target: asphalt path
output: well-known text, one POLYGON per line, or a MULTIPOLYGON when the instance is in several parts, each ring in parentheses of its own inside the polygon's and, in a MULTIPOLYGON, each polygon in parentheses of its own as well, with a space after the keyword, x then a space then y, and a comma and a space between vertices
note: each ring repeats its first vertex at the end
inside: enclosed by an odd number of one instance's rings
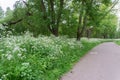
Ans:
POLYGON ((112 42, 105 42, 107 43, 103 43, 94 48, 77 63, 76 64, 73 68, 72 70, 71 70, 62 77, 61 80, 120 80, 120 46, 119 46, 112 42))

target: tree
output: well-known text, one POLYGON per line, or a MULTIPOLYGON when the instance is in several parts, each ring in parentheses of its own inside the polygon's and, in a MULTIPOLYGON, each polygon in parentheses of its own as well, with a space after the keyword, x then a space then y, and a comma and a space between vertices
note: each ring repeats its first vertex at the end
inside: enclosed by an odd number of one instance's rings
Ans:
POLYGON ((106 18, 104 17, 108 14, 118 1, 119 0, 115 0, 113 4, 112 5, 112 1, 108 0, 98 0, 100 1, 92 0, 87 0, 89 1, 82 0, 76 1, 78 0, 73 0, 76 2, 74 2, 78 7, 79 19, 77 31, 77 40, 81 40, 80 39, 83 35, 85 31, 86 27, 91 26, 97 25, 101 22, 103 18, 106 18), (106 7, 104 10, 104 11, 103 13, 103 9, 102 11, 100 7, 103 5, 107 6, 106 7), (76 4, 80 4, 80 6, 78 5, 76 4))
POLYGON ((50 0, 46 1, 41 0, 39 3, 39 1, 35 1, 38 2, 34 4, 38 5, 40 6, 36 9, 41 10, 39 12, 40 14, 38 15, 42 15, 42 16, 43 23, 44 21, 49 30, 53 35, 58 36, 59 34, 58 35, 59 31, 59 26, 61 18, 62 10, 63 10, 64 0, 58 0, 58 2, 54 0, 50 0))
MULTIPOLYGON (((46 34, 48 31, 49 29, 49 33, 50 31, 53 35, 58 36, 59 34, 58 35, 59 31, 59 25, 61 21, 61 16, 63 11, 61 10, 63 10, 64 0, 57 0, 59 1, 53 0, 47 0, 49 1, 43 0, 38 0, 34 1, 32 0, 28 0, 28 2, 22 1, 17 1, 15 5, 14 15, 15 15, 13 19, 13 20, 16 19, 16 21, 12 21, 15 22, 16 22, 16 23, 20 21, 20 22, 23 21, 24 21, 25 25, 28 26, 28 30, 32 31, 32 32, 36 33, 37 36, 40 33, 46 34), (23 12, 22 14, 20 13, 23 12)), ((11 20, 10 23, 12 23, 12 22, 11 20)))
POLYGON ((0 8, 0 19, 4 17, 4 12, 1 6, 0 8))
MULTIPOLYGON (((112 4, 112 1, 110 0, 71 0, 31 0, 23 1, 25 0, 20 0, 16 2, 14 6, 14 11, 12 11, 12 17, 8 20, 3 23, 4 26, 9 26, 9 28, 14 28, 16 32, 20 33, 25 31, 28 30, 34 34, 34 36, 38 36, 39 34, 48 35, 51 33, 56 36, 60 35, 59 34, 59 33, 63 35, 68 35, 71 37, 76 37, 78 41, 79 40, 80 40, 82 36, 85 36, 90 37, 90 35, 94 36, 93 35, 97 29, 96 27, 104 25, 106 23, 103 23, 104 19, 111 10, 115 5, 117 0, 115 0, 112 4), (92 29, 91 27, 92 25, 92 29)), ((8 11, 9 13, 9 10, 8 11)))

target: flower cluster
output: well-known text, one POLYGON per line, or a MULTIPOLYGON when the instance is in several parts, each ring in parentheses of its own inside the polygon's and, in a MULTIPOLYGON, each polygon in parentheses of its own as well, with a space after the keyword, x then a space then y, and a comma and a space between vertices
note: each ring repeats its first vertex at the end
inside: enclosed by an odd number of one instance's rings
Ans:
POLYGON ((76 41, 76 39, 69 39, 65 37, 56 37, 52 36, 50 37, 42 36, 36 37, 38 38, 32 37, 32 35, 28 33, 22 36, 11 36, 4 38, 6 37, 1 38, 0 41, 0 78, 2 80, 23 80, 46 80, 44 76, 48 72, 52 70, 54 72, 58 66, 59 65, 65 63, 65 59, 67 60, 68 58, 68 61, 70 57, 71 60, 70 61, 74 61, 71 59, 74 59, 79 54, 80 48, 81 50, 84 46, 81 41, 76 41), (76 54, 75 52, 76 50, 76 54))

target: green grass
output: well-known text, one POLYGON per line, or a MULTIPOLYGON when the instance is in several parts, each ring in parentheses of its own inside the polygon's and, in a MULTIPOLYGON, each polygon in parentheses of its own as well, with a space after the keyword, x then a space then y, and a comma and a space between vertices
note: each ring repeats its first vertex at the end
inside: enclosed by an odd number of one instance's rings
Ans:
POLYGON ((23 36, 13 36, 6 38, 1 38, 0 41, 0 79, 5 80, 59 80, 62 75, 70 70, 76 62, 90 50, 94 47, 102 42, 101 40, 89 39, 91 40, 85 39, 85 38, 80 41, 76 41, 76 39, 69 39, 65 37, 58 37, 50 36, 52 37, 41 36, 37 38, 32 37, 29 35, 25 35, 23 36))
POLYGON ((120 39, 116 40, 114 42, 119 45, 120 45, 120 39))

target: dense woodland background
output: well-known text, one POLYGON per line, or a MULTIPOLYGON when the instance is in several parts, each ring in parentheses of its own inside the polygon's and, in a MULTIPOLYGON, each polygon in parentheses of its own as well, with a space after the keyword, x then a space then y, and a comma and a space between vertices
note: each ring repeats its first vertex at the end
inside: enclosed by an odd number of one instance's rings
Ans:
POLYGON ((75 0, 28 0, 26 1, 22 0, 18 0, 14 5, 14 10, 12 10, 8 7, 6 12, 3 11, 1 7, 0 8, 0 24, 1 22, 0 34, 5 35, 9 32, 11 31, 13 35, 21 35, 25 33, 27 31, 31 31, 29 32, 33 33, 33 36, 36 37, 40 34, 45 35, 51 35, 60 36, 65 35, 69 37, 76 37, 78 41, 79 39, 80 41, 81 37, 96 38, 118 38, 120 37, 119 35, 120 31, 117 26, 117 17, 114 13, 113 9, 116 4, 117 4, 119 0, 75 0))

